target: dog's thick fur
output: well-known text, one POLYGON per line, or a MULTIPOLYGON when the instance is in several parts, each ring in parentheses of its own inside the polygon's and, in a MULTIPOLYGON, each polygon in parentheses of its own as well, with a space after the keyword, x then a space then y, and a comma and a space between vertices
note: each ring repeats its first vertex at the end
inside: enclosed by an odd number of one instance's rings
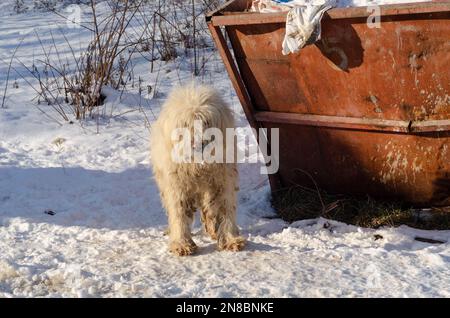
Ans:
POLYGON ((173 161, 171 155, 174 143, 172 136, 173 130, 179 128, 187 128, 193 131, 194 120, 201 120, 204 129, 215 127, 221 130, 226 144, 226 128, 234 128, 234 121, 231 111, 215 90, 206 86, 196 86, 192 84, 174 89, 163 106, 160 116, 152 128, 150 141, 151 157, 155 179, 160 190, 160 194, 163 205, 168 215, 169 227, 168 231, 170 251, 177 255, 189 255, 195 252, 196 246, 191 235, 191 230, 194 214, 197 209, 201 211, 201 219, 205 232, 209 234, 211 238, 217 240, 219 249, 237 251, 242 249, 245 243, 244 239, 240 237, 236 223, 236 192, 238 188, 238 175, 236 163, 177 163, 173 161))

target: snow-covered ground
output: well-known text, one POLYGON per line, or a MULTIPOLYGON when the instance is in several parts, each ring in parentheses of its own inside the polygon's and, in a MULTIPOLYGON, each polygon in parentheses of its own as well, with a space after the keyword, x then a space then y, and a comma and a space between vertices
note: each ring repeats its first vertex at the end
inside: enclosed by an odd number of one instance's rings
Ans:
MULTIPOLYGON (((200 249, 196 256, 180 258, 168 254, 164 232, 167 223, 149 165, 147 120, 154 121, 160 106, 172 86, 191 78, 189 58, 180 57, 172 63, 158 62, 155 74, 150 74, 148 62, 142 59, 135 60, 135 73, 140 75, 146 84, 153 85, 159 75, 158 93, 154 99, 131 90, 123 95, 108 89, 107 110, 114 114, 99 121, 64 123, 44 105, 39 105, 63 125, 40 113, 36 106, 35 92, 13 72, 12 83, 17 79, 18 88, 10 84, 5 109, 0 109, 0 297, 42 296, 51 297, 118 297, 204 297, 353 297, 391 296, 402 297, 450 297, 450 231, 420 231, 406 227, 369 230, 322 219, 309 220, 288 224, 276 218, 269 201, 269 190, 266 178, 260 175, 258 165, 244 164, 240 166, 241 190, 239 194, 238 223, 248 240, 246 250, 237 253, 216 251, 214 242, 198 233, 194 238, 200 249), (436 245, 414 241, 416 235, 448 242, 436 245)), ((0 19, 0 58, 8 61, 20 38, 26 35, 16 57, 29 66, 43 54, 34 34, 37 30, 43 42, 50 46, 50 29, 61 49, 65 42, 57 30, 62 27, 68 37, 82 46, 90 36, 85 29, 68 29, 64 21, 51 13, 30 12, 20 15, 3 13, 0 19)), ((233 106, 240 126, 247 124, 219 58, 215 55, 210 62, 208 71, 198 80, 215 84, 233 106)), ((7 65, 0 61, 0 95, 5 84, 7 65)), ((15 67, 31 80, 23 68, 15 62, 15 67)), ((200 232, 198 221, 193 232, 200 232)))

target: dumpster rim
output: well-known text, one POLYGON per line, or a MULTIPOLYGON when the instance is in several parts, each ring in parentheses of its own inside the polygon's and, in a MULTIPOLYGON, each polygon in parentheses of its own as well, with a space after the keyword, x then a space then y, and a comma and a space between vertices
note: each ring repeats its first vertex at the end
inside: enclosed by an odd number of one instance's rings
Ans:
MULTIPOLYGON (((287 12, 275 13, 241 12, 231 12, 223 11, 236 0, 233 0, 226 3, 221 7, 216 10, 211 12, 206 15, 207 22, 211 22, 215 26, 226 26, 239 25, 258 24, 285 23, 287 12)), ((450 12, 450 0, 445 1, 396 4, 379 5, 381 17, 431 13, 446 12, 450 12)), ((363 6, 359 7, 335 8, 328 10, 323 19, 337 19, 360 18, 366 18, 372 15, 373 11, 370 6, 363 6)))

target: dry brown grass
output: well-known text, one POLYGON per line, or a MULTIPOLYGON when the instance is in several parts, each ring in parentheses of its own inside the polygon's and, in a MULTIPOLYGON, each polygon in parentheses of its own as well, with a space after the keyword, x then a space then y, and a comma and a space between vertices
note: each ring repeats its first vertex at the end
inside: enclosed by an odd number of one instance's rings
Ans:
POLYGON ((406 206, 400 202, 395 202, 379 200, 368 197, 363 198, 359 197, 339 195, 331 195, 321 190, 312 189, 300 186, 296 186, 288 189, 281 190, 273 194, 272 204, 284 221, 291 222, 306 219, 322 217, 339 221, 349 224, 370 228, 377 228, 383 226, 388 226, 395 227, 404 224, 415 228, 445 230, 450 229, 450 212, 449 208, 416 209, 406 206))

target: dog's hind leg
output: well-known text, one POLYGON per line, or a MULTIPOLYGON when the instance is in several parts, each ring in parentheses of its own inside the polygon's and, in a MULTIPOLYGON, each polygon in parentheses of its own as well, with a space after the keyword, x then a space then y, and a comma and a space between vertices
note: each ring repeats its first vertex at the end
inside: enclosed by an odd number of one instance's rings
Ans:
POLYGON ((239 235, 239 231, 236 224, 234 208, 226 204, 221 208, 226 212, 219 218, 218 238, 218 248, 221 250, 239 251, 243 249, 245 245, 245 239, 239 235))
POLYGON ((211 196, 211 193, 207 192, 204 198, 201 211, 201 221, 203 225, 204 232, 208 234, 213 240, 217 240, 217 236, 218 226, 219 225, 217 213, 214 212, 217 210, 214 203, 214 197, 211 196))

